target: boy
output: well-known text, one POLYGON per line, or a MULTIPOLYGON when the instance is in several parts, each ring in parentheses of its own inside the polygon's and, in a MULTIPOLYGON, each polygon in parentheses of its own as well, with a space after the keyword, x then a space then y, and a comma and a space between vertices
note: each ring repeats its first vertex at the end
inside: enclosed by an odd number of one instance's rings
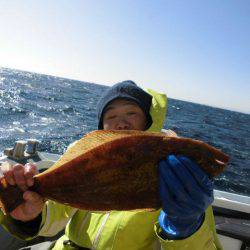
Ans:
MULTIPOLYGON (((97 212, 85 211, 77 209, 51 201, 44 202, 38 194, 30 191, 24 193, 25 202, 11 212, 10 216, 2 216, 2 223, 8 231, 23 239, 30 239, 39 235, 44 236, 53 236, 66 226, 65 235, 55 242, 48 244, 43 243, 30 249, 109 249, 113 250, 158 249, 220 249, 215 231, 211 205, 213 198, 212 182, 207 176, 197 165, 184 156, 168 155, 165 160, 159 162, 158 166, 159 172, 159 190, 163 206, 161 210, 153 212, 137 211, 123 211, 97 212)), ((166 110, 166 97, 151 90, 145 91, 140 88, 132 81, 125 81, 115 85, 107 90, 100 100, 97 107, 98 119, 98 129, 131 130, 138 130, 161 131, 164 122, 166 110)), ((11 170, 3 173, 10 184, 17 184, 24 190, 33 185, 33 177, 37 172, 35 165, 28 164, 24 166, 18 164, 11 170)))

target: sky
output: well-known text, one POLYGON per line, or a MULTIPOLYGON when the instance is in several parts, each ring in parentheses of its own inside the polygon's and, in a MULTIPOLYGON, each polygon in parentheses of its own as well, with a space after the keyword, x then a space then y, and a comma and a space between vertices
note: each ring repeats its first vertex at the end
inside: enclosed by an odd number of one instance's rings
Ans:
POLYGON ((129 79, 133 80, 142 87, 154 89, 166 93, 168 97, 242 112, 250 114, 250 0, 211 0, 207 1, 193 0, 182 1, 178 0, 125 0, 121 1, 113 0, 98 1, 94 0, 0 0, 0 67, 12 68, 74 79, 106 85, 129 79))

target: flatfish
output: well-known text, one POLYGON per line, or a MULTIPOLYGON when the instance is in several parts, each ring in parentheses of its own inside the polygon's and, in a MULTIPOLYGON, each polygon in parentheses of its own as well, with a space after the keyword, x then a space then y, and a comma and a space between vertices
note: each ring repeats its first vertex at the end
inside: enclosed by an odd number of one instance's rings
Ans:
MULTIPOLYGON (((168 136, 164 133, 127 130, 97 130, 86 135, 67 150, 65 154, 50 168, 44 172, 34 176, 34 185, 29 189, 38 193, 46 199, 53 200, 76 208, 93 211, 126 210, 135 210, 139 209, 148 210, 154 210, 160 208, 161 204, 158 192, 158 182, 157 163, 170 154, 183 155, 188 157, 199 165, 211 178, 222 172, 225 168, 229 160, 228 156, 217 149, 201 141, 185 138, 168 136)), ((8 184, 4 177, 0 181, 0 198, 2 210, 6 213, 10 212, 23 202, 22 191, 16 186, 12 186, 8 184)))

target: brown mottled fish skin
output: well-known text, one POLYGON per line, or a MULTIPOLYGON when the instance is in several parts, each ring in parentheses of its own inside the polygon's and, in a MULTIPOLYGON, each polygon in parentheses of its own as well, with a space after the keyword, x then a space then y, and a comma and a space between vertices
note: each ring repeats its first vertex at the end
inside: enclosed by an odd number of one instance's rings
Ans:
MULTIPOLYGON (((160 208, 161 204, 158 193, 158 186, 157 163, 168 155, 171 154, 187 156, 198 164, 209 176, 214 177, 223 171, 230 158, 220 151, 203 142, 187 138, 173 137, 168 137, 163 133, 135 131, 109 131, 101 130, 92 132, 88 134, 80 140, 62 156, 60 160, 56 163, 48 170, 34 177, 35 183, 32 190, 37 192, 45 198, 49 199, 78 208, 86 210, 104 211, 115 210, 134 210, 138 209, 151 210, 160 208)), ((6 213, 11 212, 17 205, 16 203, 10 204, 7 193, 9 185, 0 185, 0 199, 6 213)))

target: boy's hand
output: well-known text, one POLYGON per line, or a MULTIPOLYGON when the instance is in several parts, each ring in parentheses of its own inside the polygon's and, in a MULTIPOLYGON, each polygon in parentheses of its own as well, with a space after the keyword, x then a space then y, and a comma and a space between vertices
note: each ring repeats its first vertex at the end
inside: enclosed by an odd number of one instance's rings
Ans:
POLYGON ((11 169, 5 170, 3 168, 3 174, 7 182, 11 185, 16 185, 24 191, 23 196, 24 202, 11 212, 10 214, 14 219, 19 220, 24 222, 29 221, 34 219, 41 213, 44 203, 43 198, 38 194, 34 192, 28 190, 28 188, 32 186, 34 182, 33 176, 37 174, 38 171, 35 165, 29 163, 25 165, 18 164, 14 165, 11 169))
POLYGON ((159 162, 159 187, 163 210, 159 217, 159 223, 165 234, 168 238, 177 239, 185 238, 193 234, 201 225, 204 219, 205 211, 209 205, 213 202, 213 182, 202 169, 189 159, 183 156, 179 156, 169 155, 166 159, 159 162))

